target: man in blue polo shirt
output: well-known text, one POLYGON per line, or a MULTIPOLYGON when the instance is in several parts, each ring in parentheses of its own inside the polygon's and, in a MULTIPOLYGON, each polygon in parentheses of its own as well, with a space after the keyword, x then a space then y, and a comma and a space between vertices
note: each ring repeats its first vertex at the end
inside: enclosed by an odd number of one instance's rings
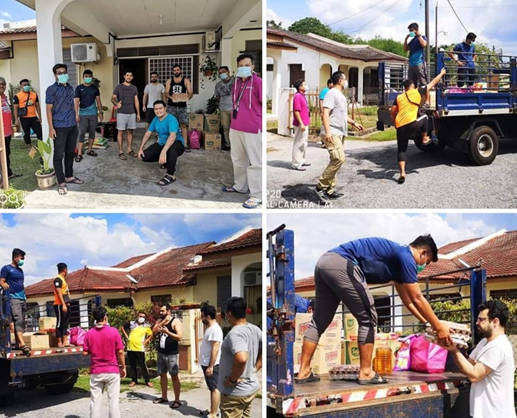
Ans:
POLYGON ((145 162, 154 162, 158 161, 161 167, 167 169, 167 174, 157 183, 162 186, 166 186, 176 181, 175 175, 177 158, 183 154, 185 150, 184 139, 182 135, 178 121, 174 116, 167 113, 166 104, 163 100, 159 100, 154 103, 154 108, 155 116, 143 138, 138 154, 138 158, 145 162), (150 146, 144 151, 144 147, 154 131, 158 136, 158 141, 150 146))
POLYGON ((30 348, 24 344, 23 335, 25 328, 26 298, 24 284, 24 274, 21 268, 23 266, 26 253, 22 249, 14 248, 12 252, 12 263, 4 266, 0 271, 0 286, 4 291, 9 291, 10 295, 10 306, 13 324, 14 323, 16 339, 18 347, 26 354, 30 353, 30 348))
POLYGON ((465 41, 456 45, 453 50, 456 54, 452 53, 448 53, 458 65, 458 87, 462 87, 466 84, 468 88, 474 84, 475 80, 475 40, 477 36, 473 32, 468 33, 465 41))
POLYGON ((59 184, 57 192, 61 195, 67 195, 67 184, 83 184, 84 182, 73 175, 73 166, 76 144, 78 133, 74 103, 74 89, 68 82, 69 77, 66 64, 55 64, 52 70, 57 81, 46 89, 46 102, 47 116, 49 127, 49 136, 54 139, 54 155, 53 162, 57 180, 59 184), (64 172, 63 169, 63 155, 64 157, 64 172))
POLYGON ((439 321, 427 300, 422 296, 418 282, 418 276, 429 263, 438 261, 437 247, 431 235, 418 236, 410 245, 402 245, 383 238, 368 238, 351 241, 331 250, 320 257, 315 268, 316 306, 311 323, 305 334, 302 349, 300 370, 295 383, 301 384, 320 380, 310 371, 310 362, 318 344, 319 339, 331 322, 340 302, 344 303, 358 322, 358 344, 360 356, 360 371, 357 383, 362 385, 373 384, 383 384, 388 381, 377 374, 371 366, 377 321, 377 314, 368 284, 384 284, 393 282, 399 296, 406 307, 418 320, 424 323, 429 322, 436 332, 439 340, 445 345, 451 344, 449 329, 439 321))

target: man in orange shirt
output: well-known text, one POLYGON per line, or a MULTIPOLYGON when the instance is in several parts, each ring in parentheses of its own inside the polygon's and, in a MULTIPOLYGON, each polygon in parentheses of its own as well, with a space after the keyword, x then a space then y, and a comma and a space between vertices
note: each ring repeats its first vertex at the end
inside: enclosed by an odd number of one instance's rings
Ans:
POLYGON ((398 95, 391 109, 391 116, 397 130, 398 159, 400 174, 398 181, 399 184, 403 184, 405 180, 406 153, 408 145, 409 139, 418 140, 421 136, 422 145, 428 145, 434 142, 435 138, 431 139, 428 135, 429 130, 428 123, 428 116, 425 114, 419 117, 420 104, 423 96, 437 84, 446 73, 445 67, 437 77, 436 77, 426 86, 416 87, 413 81, 407 80, 403 81, 404 91, 402 94, 398 95))
POLYGON ((66 263, 58 263, 57 267, 58 269, 58 276, 55 277, 53 281, 54 291, 54 309, 57 318, 56 331, 56 335, 58 342, 58 347, 69 347, 67 330, 70 320, 70 305, 71 301, 69 293, 69 289, 66 280, 68 269, 66 263))
POLYGON ((29 150, 32 148, 30 134, 31 128, 36 135, 38 140, 42 140, 41 115, 40 105, 38 96, 32 89, 28 79, 22 79, 20 82, 20 91, 15 96, 13 100, 14 110, 16 125, 21 126, 24 132, 24 140, 29 150))

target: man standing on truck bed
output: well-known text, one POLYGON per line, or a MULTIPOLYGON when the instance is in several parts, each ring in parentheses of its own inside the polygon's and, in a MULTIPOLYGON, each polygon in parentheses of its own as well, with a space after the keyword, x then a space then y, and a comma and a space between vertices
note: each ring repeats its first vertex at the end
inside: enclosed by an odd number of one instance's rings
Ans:
POLYGON ((10 307, 12 318, 14 324, 17 344, 19 349, 27 356, 30 352, 30 348, 24 344, 23 333, 25 330, 26 298, 24 286, 24 274, 21 268, 23 266, 26 253, 22 249, 14 248, 12 252, 12 263, 1 268, 0 275, 0 285, 4 291, 10 290, 10 307))
POLYGON ((377 325, 377 314, 368 284, 384 284, 393 282, 402 301, 409 311, 420 321, 424 323, 429 322, 437 333, 437 339, 446 346, 451 343, 449 329, 439 321, 428 302, 422 295, 418 282, 418 276, 429 263, 438 261, 437 247, 431 235, 418 236, 410 245, 402 245, 383 238, 366 238, 345 243, 323 254, 317 262, 314 273, 316 292, 315 308, 312 321, 305 335, 302 348, 300 371, 294 383, 302 384, 321 380, 310 371, 310 362, 317 347, 319 339, 331 322, 341 300, 359 323, 358 336, 358 343, 360 358, 360 371, 357 383, 362 385, 387 383, 385 379, 372 370, 372 356, 377 325))
POLYGON ((413 22, 408 27, 409 32, 404 41, 404 51, 409 53, 408 79, 414 83, 416 87, 425 86, 427 82, 425 56, 425 49, 427 45, 427 38, 419 32, 419 27, 417 23, 413 22))
POLYGON ((68 269, 66 263, 57 263, 58 272, 58 276, 55 277, 53 281, 54 293, 54 310, 57 318, 56 329, 56 335, 59 348, 64 347, 69 347, 67 330, 70 320, 70 301, 69 289, 66 280, 68 269))
POLYGON ((476 80, 475 67, 475 58, 476 54, 475 45, 476 35, 471 32, 467 34, 466 40, 458 44, 454 47, 453 52, 449 52, 448 55, 458 64, 458 78, 457 83, 458 87, 463 87, 466 83, 467 87, 471 87, 476 80))

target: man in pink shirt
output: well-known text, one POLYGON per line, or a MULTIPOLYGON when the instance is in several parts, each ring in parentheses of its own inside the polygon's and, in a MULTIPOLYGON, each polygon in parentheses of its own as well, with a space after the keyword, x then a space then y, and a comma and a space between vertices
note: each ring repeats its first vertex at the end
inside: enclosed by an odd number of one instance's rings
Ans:
POLYGON ((88 331, 85 337, 83 348, 83 355, 91 355, 90 362, 90 388, 91 392, 90 413, 90 418, 103 418, 109 416, 109 418, 120 418, 119 400, 120 388, 120 378, 126 377, 126 371, 124 349, 123 343, 118 330, 107 325, 107 311, 102 305, 93 310, 93 317, 96 322, 96 326, 88 331), (102 394, 105 388, 109 404, 109 414, 101 412, 102 400, 102 394), (120 367, 117 361, 117 357, 120 362, 120 367))
POLYGON ((10 153, 11 131, 12 127, 11 110, 10 104, 8 99, 5 94, 6 86, 6 81, 4 77, 0 77, 0 103, 2 111, 2 118, 4 133, 5 141, 5 145, 7 164, 7 170, 9 179, 21 176, 13 173, 10 167, 10 153))
POLYGON ((243 207, 250 209, 258 208, 262 201, 262 80, 254 72, 254 58, 252 54, 245 53, 236 58, 238 67, 233 87, 232 98, 233 103, 230 128, 231 157, 234 169, 234 186, 223 187, 223 192, 247 193, 249 189, 249 198, 244 202, 243 207))
POLYGON ((292 169, 300 171, 305 171, 310 164, 306 162, 306 153, 308 138, 310 119, 308 104, 305 94, 307 86, 303 78, 295 81, 293 85, 297 92, 293 99, 293 109, 294 117, 293 124, 295 127, 295 133, 292 156, 292 169))

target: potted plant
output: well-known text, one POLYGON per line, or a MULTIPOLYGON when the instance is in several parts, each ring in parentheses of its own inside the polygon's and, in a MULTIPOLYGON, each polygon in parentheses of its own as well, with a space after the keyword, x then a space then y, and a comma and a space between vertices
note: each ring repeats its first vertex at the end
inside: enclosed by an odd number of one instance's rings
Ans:
MULTIPOLYGON (((215 60, 208 55, 206 55, 202 61, 200 65, 200 71, 203 76, 209 80, 213 81, 217 81, 218 73, 219 68, 215 60)), ((200 84, 201 84, 201 88, 204 88, 204 81, 202 77, 200 84)))
POLYGON ((0 209, 18 209, 23 208, 24 204, 24 195, 23 191, 14 189, 11 185, 10 187, 4 190, 0 190, 0 209))
POLYGON ((33 158, 38 154, 41 158, 42 163, 41 168, 37 170, 35 174, 38 182, 38 187, 42 190, 49 188, 56 184, 55 169, 49 167, 49 163, 52 152, 52 142, 50 137, 45 140, 37 141, 37 145, 33 147, 29 155, 33 158))

